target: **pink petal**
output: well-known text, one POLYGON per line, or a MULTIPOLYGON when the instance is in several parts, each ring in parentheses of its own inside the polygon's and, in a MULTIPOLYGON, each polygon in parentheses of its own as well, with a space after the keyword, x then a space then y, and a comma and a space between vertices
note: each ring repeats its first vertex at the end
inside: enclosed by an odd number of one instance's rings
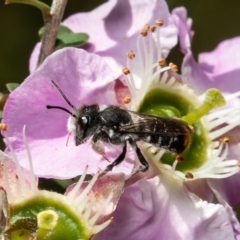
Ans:
POLYGON ((5 193, 8 185, 11 191, 14 195, 14 197, 17 197, 18 192, 17 189, 17 176, 15 172, 15 165, 10 157, 4 153, 5 152, 0 151, 0 189, 5 191, 5 193), (6 183, 5 179, 6 181, 4 174, 4 166, 5 164, 6 174, 8 180, 6 183))
MULTIPOLYGON (((239 222, 234 211, 233 211, 232 207, 228 204, 225 197, 227 197, 229 201, 229 195, 226 195, 224 191, 228 188, 225 187, 227 186, 223 187, 222 182, 225 182, 223 181, 218 181, 211 179, 208 180, 209 185, 217 198, 220 204, 222 204, 225 208, 226 209, 233 227, 235 236, 235 239, 240 239, 240 227, 239 222)), ((239 173, 237 176, 237 174, 229 178, 226 179, 232 179, 233 181, 233 177, 235 177, 234 181, 235 180, 239 182, 239 173)), ((238 195, 234 195, 238 198, 239 192, 238 190, 238 195)), ((228 184, 231 182, 229 181, 228 181, 228 184)), ((229 186, 228 187, 230 190, 229 186)), ((226 180, 225 178, 224 180, 226 180)), ((235 190, 237 190, 236 188, 235 190)), ((232 187, 231 188, 232 190, 232 187)))
MULTIPOLYGON (((88 51, 96 53, 103 57, 115 72, 117 77, 121 72, 121 68, 126 65, 126 58, 129 51, 136 51, 136 41, 140 31, 146 23, 153 25, 157 19, 162 18, 164 21, 164 25, 161 29, 161 44, 166 57, 171 48, 177 43, 177 32, 171 16, 169 12, 167 4, 164 0, 143 0, 139 1, 131 0, 112 0, 103 4, 89 13, 79 13, 71 16, 62 23, 75 32, 87 32, 90 36, 89 42, 82 47, 88 51)), ((34 58, 30 60, 31 72, 33 69, 35 55, 37 54, 33 53, 34 58)))
POLYGON ((209 179, 208 182, 210 183, 211 187, 215 189, 221 196, 230 206, 235 207, 240 201, 240 196, 239 192, 240 186, 240 173, 238 173, 226 179, 209 179))
POLYGON ((192 29, 191 31, 192 23, 192 19, 188 18, 187 14, 187 10, 183 7, 179 7, 172 10, 172 16, 177 27, 178 31, 178 35, 181 48, 181 49, 185 55, 191 48, 191 42, 193 34, 192 29))
POLYGON ((211 189, 208 184, 206 179, 196 179, 198 180, 190 181, 186 181, 184 184, 188 191, 193 193, 199 197, 203 200, 208 202, 212 202, 213 200, 213 194, 211 189))
POLYGON ((205 92, 209 87, 210 81, 209 77, 207 75, 195 60, 193 55, 191 51, 191 41, 193 34, 191 30, 192 20, 188 18, 186 9, 183 7, 178 7, 180 8, 175 8, 172 12, 173 18, 176 25, 178 29, 179 42, 180 44, 181 50, 184 54, 184 57, 181 69, 182 73, 182 80, 186 83, 190 84, 191 86, 196 92, 201 93, 205 92))
POLYGON ((181 49, 185 56, 182 65, 182 74, 183 80, 191 85, 197 92, 201 93, 205 91, 210 88, 217 88, 224 92, 236 92, 239 87, 240 61, 240 56, 238 52, 240 41, 240 37, 236 37, 222 42, 211 52, 205 53, 201 53, 199 56, 199 63, 196 62, 191 51, 191 40, 193 34, 191 30, 191 26, 192 20, 187 17, 187 13, 184 7, 174 9, 172 13, 173 15, 174 21, 178 29, 179 40, 181 49))
POLYGON ((201 53, 199 56, 199 65, 203 71, 207 74, 211 81, 212 86, 214 86, 222 91, 227 92, 235 92, 239 90, 240 61, 239 47, 240 43, 240 37, 234 37, 236 38, 229 39, 221 42, 213 51, 205 53, 201 53))
MULTIPOLYGON (((90 54, 83 50, 74 48, 68 48, 54 53, 43 63, 41 67, 28 77, 9 97, 3 113, 3 122, 8 124, 9 128, 8 134, 22 166, 28 169, 28 162, 22 138, 22 128, 26 123, 26 132, 31 152, 33 157, 34 171, 37 176, 45 177, 66 178, 71 178, 81 174, 86 165, 89 165, 89 174, 105 168, 109 163, 101 156, 93 151, 90 141, 80 146, 76 147, 72 137, 71 136, 67 147, 66 145, 68 134, 66 126, 69 114, 56 109, 46 109, 46 105, 55 105, 65 107, 71 111, 71 109, 53 85, 50 80, 54 80, 59 86, 73 105, 78 106, 85 104, 117 105, 116 96, 114 90, 115 84, 113 74, 111 70, 105 62, 98 56, 94 54, 90 54)), ((124 161, 120 168, 128 169, 127 161, 124 161)))
MULTIPOLYGON (((97 224, 101 224, 102 223, 107 219, 109 218, 116 208, 118 202, 121 195, 122 194, 125 183, 125 179, 124 174, 116 174, 112 175, 108 174, 99 178, 98 178, 93 187, 88 195, 91 199, 94 197, 95 201, 92 214, 96 213, 103 205, 105 201, 109 196, 111 194, 112 194, 112 198, 108 205, 106 206, 104 211, 101 215, 97 222, 97 224)), ((80 189, 77 192, 75 197, 77 197, 86 187, 89 183, 90 182, 84 182, 80 189)), ((74 185, 69 186, 65 194, 66 195, 68 195, 70 191, 74 188, 76 184, 72 184, 74 185)))
POLYGON ((182 184, 166 176, 161 176, 161 178, 157 177, 147 181, 143 180, 132 185, 127 188, 121 198, 114 214, 114 219, 111 225, 101 232, 96 238, 103 240, 108 239, 121 240, 125 239, 132 240, 158 239, 193 240, 213 239, 224 240, 228 239, 230 240, 234 239, 234 231, 226 209, 222 205, 208 203, 200 199, 195 195, 187 191, 182 184))
POLYGON ((30 73, 31 73, 36 70, 37 62, 38 62, 38 58, 40 53, 41 43, 37 43, 34 48, 31 54, 29 62, 29 69, 30 73))

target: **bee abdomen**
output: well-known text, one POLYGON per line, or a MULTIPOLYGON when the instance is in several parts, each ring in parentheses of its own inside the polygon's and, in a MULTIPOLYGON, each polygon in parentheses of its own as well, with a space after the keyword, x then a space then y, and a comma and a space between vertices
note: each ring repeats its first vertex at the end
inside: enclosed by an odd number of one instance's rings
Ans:
POLYGON ((188 135, 180 134, 182 135, 174 136, 168 136, 154 135, 150 135, 144 139, 143 140, 157 147, 166 149, 168 151, 178 154, 182 153, 189 145, 190 143, 190 138, 188 135))

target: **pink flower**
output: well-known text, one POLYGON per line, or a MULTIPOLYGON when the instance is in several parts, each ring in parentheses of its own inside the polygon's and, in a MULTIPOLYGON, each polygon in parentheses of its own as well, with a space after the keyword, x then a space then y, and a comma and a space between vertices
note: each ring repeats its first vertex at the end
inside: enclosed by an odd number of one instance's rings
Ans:
MULTIPOLYGON (((177 30, 168 9, 166 2, 162 0, 143 0, 139 1, 129 0, 112 0, 101 5, 89 13, 81 13, 75 14, 66 19, 62 24, 70 29, 74 32, 87 32, 90 37, 89 42, 82 47, 89 52, 95 53, 103 57, 103 58, 114 71, 117 78, 122 72, 122 66, 125 66, 126 60, 126 53, 136 49, 136 39, 139 34, 139 30, 145 23, 154 23, 160 16, 166 25, 161 28, 161 36, 162 50, 165 57, 177 42, 177 30)), ((37 60, 40 48, 40 44, 37 44, 30 59, 30 73, 35 70, 37 60)))
MULTIPOLYGON (((228 111, 226 110, 219 113, 219 117, 222 121, 222 123, 226 122, 228 124, 224 133, 219 132, 230 138, 229 149, 226 157, 231 158, 239 159, 239 139, 238 135, 239 129, 239 100, 238 96, 240 96, 239 87, 239 83, 240 61, 238 51, 240 41, 240 37, 236 37, 231 39, 225 40, 218 45, 212 52, 202 53, 199 55, 198 62, 196 62, 191 51, 191 41, 193 34, 191 27, 192 22, 191 19, 187 18, 187 11, 183 8, 177 8, 173 10, 173 15, 176 25, 179 30, 179 38, 181 49, 184 54, 184 58, 182 66, 182 78, 200 93, 204 92, 207 88, 216 87, 225 93, 230 102, 231 107, 228 111), (226 132, 227 128, 233 130, 226 132)), ((212 179, 208 181, 211 187, 216 189, 230 206, 235 207, 240 201, 240 197, 238 192, 240 181, 240 172, 230 177, 219 180, 212 179)))
MULTIPOLYGON (((155 100, 151 101, 152 106, 146 107, 145 112, 150 113, 182 117, 204 105, 206 95, 199 96, 190 88, 179 79, 188 76, 187 73, 197 69, 199 73, 203 74, 198 68, 198 64, 193 62, 190 47, 191 24, 180 17, 184 10, 174 13, 175 25, 164 1, 147 1, 135 3, 135 1, 110 1, 90 14, 78 14, 65 21, 76 25, 76 32, 83 22, 89 24, 90 44, 94 45, 94 51, 103 57, 77 49, 70 48, 58 51, 53 54, 44 62, 40 68, 30 75, 20 87, 11 94, 5 107, 3 120, 9 124, 9 131, 10 139, 20 159, 24 159, 23 145, 19 136, 20 125, 27 124, 28 128, 29 143, 34 159, 34 167, 38 176, 48 177, 67 178, 73 177, 82 173, 87 164, 91 173, 96 172, 99 167, 102 171, 109 163, 101 156, 93 151, 89 141, 75 148, 72 137, 66 147, 67 133, 66 127, 68 116, 65 112, 57 110, 47 110, 45 105, 55 105, 70 109, 52 84, 51 79, 56 82, 74 106, 79 106, 97 103, 101 105, 118 105, 115 80, 120 74, 121 65, 126 66, 123 55, 131 50, 136 54, 136 58, 132 60, 128 59, 126 64, 131 73, 126 76, 125 80, 132 97, 130 104, 125 107, 129 109, 145 111, 143 105, 153 96, 155 100), (182 46, 188 46, 182 51, 185 55, 182 76, 166 72, 172 67, 159 67, 157 62, 162 56, 166 57, 167 53, 176 42, 176 26, 179 30, 180 42, 182 46), (147 38, 137 34, 137 29, 145 23, 151 23, 159 17, 164 17, 164 28, 159 29, 154 33, 148 31, 147 38), (113 17, 125 10, 120 22, 113 17), (158 41, 159 31, 163 40, 161 47, 158 41), (101 34, 103 43, 93 38, 101 34), (156 90, 158 95, 150 94, 156 90), (109 66, 104 61, 108 62, 109 66)), ((131 240, 156 239, 232 239, 239 237, 240 228, 233 211, 218 190, 208 178, 221 178, 230 176, 239 171, 238 161, 231 157, 227 157, 229 143, 218 141, 218 137, 228 131, 220 126, 221 122, 217 121, 223 112, 217 110, 213 113, 205 114, 201 119, 197 118, 194 127, 195 131, 192 135, 192 144, 188 149, 191 155, 186 155, 183 163, 179 163, 172 155, 166 157, 164 149, 156 149, 148 144, 140 144, 141 149, 151 166, 150 172, 154 177, 145 176, 139 181, 126 187, 115 213, 113 223, 100 234, 97 239, 127 239, 131 240), (216 196, 220 204, 212 204, 213 192, 216 196), (222 130, 221 134, 215 130, 218 126, 222 130)), ((127 149, 130 153, 125 161, 113 171, 130 174, 134 164, 131 149, 127 149)), ((234 124, 230 121, 226 122, 230 129, 239 124, 238 120, 240 113, 234 108, 234 124)), ((117 154, 108 152, 112 161, 117 154)), ((27 167, 26 163, 22 160, 20 165, 27 167)), ((32 58, 31 66, 35 65, 32 58)), ((237 96, 229 95, 233 99, 237 96)), ((202 92, 206 89, 198 89, 202 92)))

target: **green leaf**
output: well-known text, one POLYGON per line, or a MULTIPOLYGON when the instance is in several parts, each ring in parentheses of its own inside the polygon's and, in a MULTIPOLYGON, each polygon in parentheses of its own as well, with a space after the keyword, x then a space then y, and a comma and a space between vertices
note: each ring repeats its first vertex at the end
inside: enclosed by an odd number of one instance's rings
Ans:
MULTIPOLYGON (((60 26, 58 31, 56 45, 56 49, 60 49, 66 47, 73 46, 77 47, 82 45, 88 41, 89 37, 89 35, 85 33, 75 33, 73 32, 68 28, 64 26, 60 26)), ((45 30, 45 29, 43 26, 39 31, 38 33, 40 37, 42 37, 45 30)))
POLYGON ((13 92, 20 84, 16 83, 7 83, 6 86, 9 91, 9 92, 13 92))

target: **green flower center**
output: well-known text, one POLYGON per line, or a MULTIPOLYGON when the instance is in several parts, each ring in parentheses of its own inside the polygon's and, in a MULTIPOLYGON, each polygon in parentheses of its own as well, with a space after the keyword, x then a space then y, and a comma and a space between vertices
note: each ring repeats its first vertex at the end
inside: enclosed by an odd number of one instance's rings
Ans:
MULTIPOLYGON (((174 117, 181 118, 187 115, 195 110, 197 108, 191 103, 191 99, 187 100, 178 94, 159 89, 154 89, 147 93, 140 106, 138 110, 140 112, 157 116, 162 117, 174 117)), ((190 145, 181 155, 184 159, 184 161, 178 164, 176 170, 183 172, 187 172, 198 168, 206 162, 207 158, 207 148, 209 141, 206 135, 206 132, 201 122, 199 120, 194 122, 193 127, 194 127, 194 131, 191 136, 191 141, 190 145)), ((167 152, 160 159, 161 163, 172 165, 176 158, 174 154, 167 152)))
POLYGON ((83 239, 88 239, 90 238, 88 230, 85 224, 80 221, 80 217, 75 214, 69 206, 59 199, 59 197, 57 201, 54 197, 45 196, 45 194, 42 194, 27 200, 23 203, 15 204, 10 206, 10 218, 8 222, 9 229, 8 231, 11 235, 11 239, 15 240, 20 239, 28 239, 29 232, 33 234, 37 233, 38 239, 55 240, 63 240, 70 239, 74 240, 83 239))

